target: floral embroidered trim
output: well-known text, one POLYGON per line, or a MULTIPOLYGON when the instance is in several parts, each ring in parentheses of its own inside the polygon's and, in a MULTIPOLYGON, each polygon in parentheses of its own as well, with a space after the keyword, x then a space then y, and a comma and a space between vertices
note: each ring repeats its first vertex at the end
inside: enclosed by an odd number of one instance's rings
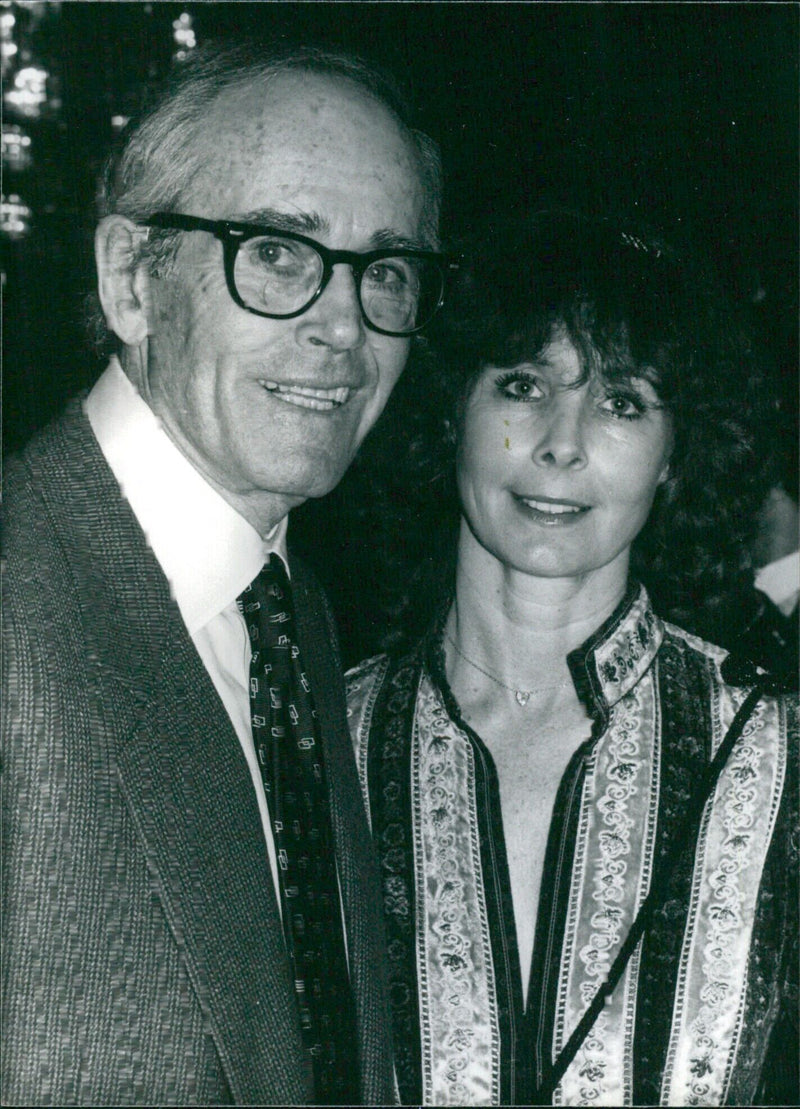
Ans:
MULTIPOLYGON (((776 701, 761 701, 750 719, 709 804, 699 838, 687 936, 682 953, 672 1031, 662 1087, 662 1104, 719 1105, 725 1101, 742 1025, 753 917, 760 875, 773 832, 786 772, 786 746, 776 701)), ((724 731, 722 717, 732 717, 735 707, 730 696, 716 714, 715 726, 724 731)))
POLYGON ((612 635, 605 642, 598 645, 595 657, 595 667, 607 702, 611 707, 641 679, 654 660, 663 638, 663 624, 651 609, 646 591, 642 587, 637 597, 612 635))
MULTIPOLYGON (((757 818, 774 822, 782 791, 786 764, 784 711, 770 703, 763 730, 743 737, 758 754, 741 768, 740 795, 718 793, 712 821, 704 828, 693 880, 690 859, 682 869, 679 913, 665 916, 658 934, 668 948, 666 959, 646 947, 648 997, 643 996, 637 980, 644 969, 637 952, 613 1002, 588 1040, 591 1056, 578 1058, 564 1080, 575 1081, 574 1094, 556 1090, 556 1104, 619 1104, 633 1100, 632 1031, 656 1064, 647 1103, 689 1104, 703 1099, 702 1083, 714 1081, 716 1058, 703 1052, 704 1029, 694 1022, 700 1009, 725 1007, 730 1016, 722 1089, 732 1088, 730 1074, 739 1075, 742 1005, 747 995, 747 961, 760 876, 772 831, 770 827, 762 853, 753 848, 753 830, 739 825, 753 772, 758 778, 757 818), (753 902, 739 912, 746 931, 741 951, 726 899, 731 882, 753 902), (732 980, 740 1007, 729 1006, 730 991, 719 974, 718 962, 736 964, 732 980), (772 758, 783 759, 771 793, 761 785, 772 758), (641 1013, 655 991, 663 995, 644 1021, 641 1013), (710 926, 722 936, 722 946, 709 947, 710 926), (611 1061, 602 1075, 596 1069, 597 1057, 611 1061), (735 870, 740 855, 749 859, 746 870, 735 870), (704 899, 718 908, 704 918, 704 899), (668 1033, 671 1037, 663 1077, 661 1073, 668 1033), (618 1098, 611 1079, 621 1074, 618 1098)), ((654 668, 629 608, 584 654, 585 672, 591 676, 590 695, 603 692, 614 706, 624 697, 626 709, 618 706, 585 767, 566 920, 552 1038, 564 1043, 584 983, 592 984, 594 963, 614 956, 603 944, 614 931, 621 939, 626 922, 612 919, 620 907, 629 923, 628 898, 637 864, 633 855, 617 852, 615 836, 622 835, 636 853, 642 838, 616 818, 608 778, 600 780, 599 754, 607 755, 614 728, 642 692, 635 682, 646 687, 652 674, 675 717, 666 750, 657 698, 651 721, 642 713, 642 733, 636 737, 646 757, 654 735, 657 763, 631 777, 628 754, 621 752, 613 785, 624 792, 624 813, 647 838, 660 805, 659 819, 679 820, 680 791, 674 788, 681 775, 691 777, 704 763, 708 744, 714 751, 736 707, 737 691, 720 685, 720 665, 726 653, 654 618, 653 632, 659 643, 665 626, 673 662, 665 671, 663 654, 654 668), (614 864, 624 863, 625 903, 594 898, 600 833, 606 833, 605 848, 612 880, 614 864), (618 670, 601 692, 595 685, 598 661, 629 657, 629 644, 619 651, 619 632, 633 629, 645 652, 633 665, 633 677, 618 670), (661 793, 661 757, 670 768, 677 749, 679 777, 673 784, 668 814, 661 793), (605 801, 605 814, 592 807, 592 797, 605 801), (597 913, 609 913, 608 921, 594 919, 597 913), (711 714, 711 737, 705 725, 711 714)), ((418 659, 387 674, 374 707, 368 771, 375 834, 382 867, 389 939, 393 1015, 398 1053, 397 1071, 403 1103, 446 1102, 450 1095, 422 1096, 417 985, 425 992, 426 1020, 432 1020, 441 1000, 430 987, 435 978, 420 953, 414 882, 420 877, 421 824, 425 799, 420 791, 412 820, 410 742, 414 733, 422 757, 424 736, 414 720, 416 698, 423 690, 418 659)), ((457 1100, 471 1104, 488 1103, 499 1080, 489 1074, 485 1069, 486 1085, 457 1100)), ((476 1079, 467 1068, 445 1067, 445 1079, 454 1089, 476 1079)), ((456 1030, 443 1058, 457 1062, 471 1052, 459 1050, 467 1038, 456 1030)), ((446 737, 453 749, 466 740, 456 725, 430 736, 446 737)), ((469 925, 488 953, 485 921, 469 925)), ((474 1014, 471 1030, 492 1020, 484 1007, 474 1014)), ((468 837, 458 845, 462 858, 476 849, 468 837)), ((654 852, 646 845, 641 874, 645 874, 654 852)), ((442 825, 434 825, 434 804, 426 811, 431 825, 443 836, 442 825)), ((644 1061, 640 1058, 635 1080, 642 1086, 644 1061)), ((440 983, 449 981, 441 965, 434 976, 440 983)), ((441 911, 454 908, 441 899, 441 911)), ((371 699, 364 691, 362 707, 371 699)))
MULTIPOLYGON (((599 743, 587 775, 582 802, 584 813, 578 836, 567 930, 563 951, 563 969, 553 1048, 560 1050, 606 976, 613 959, 649 887, 653 862, 660 764, 660 716, 655 677, 648 675, 613 711, 609 729, 599 743)), ((638 953, 631 960, 620 984, 580 1049, 554 1095, 554 1104, 620 1105, 630 1103, 638 953)))
POLYGON ((449 719, 438 690, 426 676, 420 684, 412 745, 412 802, 418 911, 418 967, 422 1036, 423 1102, 429 1104, 499 1104, 500 1039, 491 947, 480 852, 473 754, 469 741, 449 719))
POLYGON ((373 836, 380 865, 389 962, 389 983, 395 1044, 395 1070, 402 1103, 415 1103, 421 1098, 419 1027, 415 941, 415 904, 412 821, 410 801, 410 740, 420 668, 413 656, 385 675, 374 709, 372 738, 367 751, 366 776, 371 802, 373 836))

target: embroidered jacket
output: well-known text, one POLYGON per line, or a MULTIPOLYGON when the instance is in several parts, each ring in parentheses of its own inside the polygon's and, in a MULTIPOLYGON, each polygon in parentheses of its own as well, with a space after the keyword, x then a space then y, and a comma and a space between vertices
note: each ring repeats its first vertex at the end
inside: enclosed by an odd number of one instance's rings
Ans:
MULTIPOLYGON (((576 752, 562 780, 554 808, 544 868, 527 1010, 523 1004, 496 776, 489 751, 462 718, 444 677, 438 628, 402 661, 379 655, 349 672, 349 711, 361 781, 381 862, 390 958, 397 1077, 404 1104, 527 1104, 541 1077, 543 1060, 554 1059, 602 982, 668 848, 679 833, 691 790, 722 740, 749 687, 723 681, 724 652, 657 618, 642 587, 634 586, 609 621, 568 660, 576 688, 593 721, 591 738, 576 752)), ((796 706, 785 698, 761 698, 716 785, 693 846, 663 882, 664 896, 654 921, 553 1096, 554 1105, 700 1105, 785 1103, 797 1050, 797 789, 796 706)))

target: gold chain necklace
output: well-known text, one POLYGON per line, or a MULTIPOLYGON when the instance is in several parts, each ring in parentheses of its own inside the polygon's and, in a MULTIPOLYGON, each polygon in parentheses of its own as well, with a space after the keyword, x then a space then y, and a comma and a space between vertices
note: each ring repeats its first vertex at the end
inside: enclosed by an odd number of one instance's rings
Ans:
POLYGON ((455 641, 446 631, 445 637, 460 657, 472 667, 483 674, 498 685, 513 693, 517 703, 524 708, 533 694, 565 688, 571 684, 567 681, 552 685, 530 689, 519 689, 509 685, 464 654, 455 641))

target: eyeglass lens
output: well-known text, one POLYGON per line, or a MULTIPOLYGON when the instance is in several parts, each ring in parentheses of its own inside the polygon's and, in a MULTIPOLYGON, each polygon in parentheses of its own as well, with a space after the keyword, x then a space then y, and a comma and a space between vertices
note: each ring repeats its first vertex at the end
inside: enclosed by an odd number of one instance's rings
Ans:
MULTIPOLYGON (((301 310, 310 303, 317 291, 323 274, 323 261, 319 254, 308 244, 274 235, 246 239, 239 247, 234 268, 234 280, 238 294, 248 307, 273 315, 289 315, 301 310)), ((442 279, 438 264, 428 259, 398 256, 382 258, 373 262, 365 269, 360 281, 360 298, 363 310, 369 322, 386 331, 409 332, 427 323, 434 313, 441 295, 442 279)))

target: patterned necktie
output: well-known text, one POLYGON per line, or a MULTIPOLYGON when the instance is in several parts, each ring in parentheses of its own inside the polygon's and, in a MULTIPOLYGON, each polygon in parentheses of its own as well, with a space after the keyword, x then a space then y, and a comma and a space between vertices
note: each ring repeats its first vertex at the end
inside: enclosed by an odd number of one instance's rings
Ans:
POLYGON ((282 560, 274 554, 240 599, 252 649, 250 672, 251 724, 271 818, 278 864, 285 936, 291 963, 304 1043, 311 1055, 317 1104, 354 1103, 358 1096, 353 1009, 347 968, 324 765, 312 695, 297 646, 290 586, 282 560))

